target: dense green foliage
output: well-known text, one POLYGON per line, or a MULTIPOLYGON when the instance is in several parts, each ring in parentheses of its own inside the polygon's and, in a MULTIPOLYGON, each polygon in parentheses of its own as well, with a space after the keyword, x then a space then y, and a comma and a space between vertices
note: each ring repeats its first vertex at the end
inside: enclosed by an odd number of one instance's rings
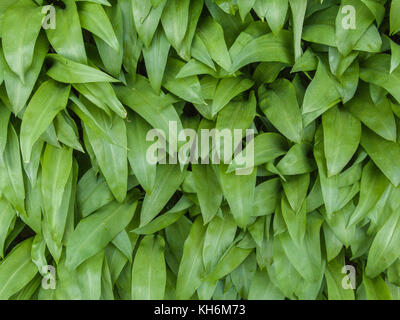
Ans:
MULTIPOLYGON (((0 0, 0 299, 400 299, 400 145, 398 125, 400 121, 400 19, 400 0, 195 0, 0 0), (145 136, 153 127, 168 132, 169 122, 174 120, 178 129, 253 129, 256 133, 254 141, 255 167, 249 175, 235 175, 238 164, 151 164, 145 155, 152 144, 145 136), (49 287, 55 271, 55 290, 49 287)), ((175 137, 166 135, 169 144, 175 137)))

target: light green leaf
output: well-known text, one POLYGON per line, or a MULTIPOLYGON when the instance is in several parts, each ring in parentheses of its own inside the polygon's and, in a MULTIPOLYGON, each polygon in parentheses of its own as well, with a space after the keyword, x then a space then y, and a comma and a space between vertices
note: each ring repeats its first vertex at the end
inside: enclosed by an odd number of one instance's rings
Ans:
POLYGON ((343 0, 336 19, 336 30, 335 37, 337 46, 339 51, 344 55, 348 55, 352 51, 356 44, 374 20, 375 18, 371 11, 368 8, 362 1, 352 0, 343 0), (350 6, 353 10, 349 12, 348 10, 343 10, 343 8, 349 8, 345 6, 350 6), (353 12, 355 15, 355 21, 352 21, 352 16, 353 12), (356 24, 355 26, 351 25, 352 22, 356 24))
POLYGON ((156 217, 167 203, 176 191, 183 181, 186 174, 186 170, 182 171, 179 165, 169 164, 162 165, 158 165, 157 172, 155 183, 155 185, 151 194, 147 193, 144 199, 142 209, 140 215, 140 227, 143 227, 156 217))
POLYGON ((129 163, 135 175, 145 191, 151 193, 155 185, 156 177, 156 164, 150 164, 147 160, 147 150, 152 144, 151 142, 146 140, 147 133, 151 130, 151 126, 147 123, 139 116, 135 114, 129 115, 129 121, 125 124, 127 125, 128 157, 129 163))
POLYGON ((163 29, 158 29, 155 34, 152 41, 151 45, 147 48, 143 48, 143 54, 150 83, 152 87, 155 92, 160 93, 162 80, 163 80, 164 72, 167 63, 168 55, 170 48, 170 44, 165 36, 163 29))
POLYGON ((132 230, 135 234, 144 234, 146 235, 153 234, 171 225, 177 221, 193 204, 189 199, 183 196, 176 204, 173 208, 166 212, 161 215, 143 227, 132 230))
POLYGON ((177 276, 176 291, 176 298, 180 300, 185 299, 190 299, 196 290, 201 284, 202 279, 204 275, 204 268, 202 256, 203 246, 206 229, 203 224, 201 217, 198 217, 191 227, 190 232, 184 243, 183 255, 179 267, 179 271, 177 276))
POLYGON ((113 141, 118 141, 119 145, 116 145, 104 140, 103 137, 98 134, 84 124, 85 130, 88 136, 89 141, 97 160, 101 171, 105 178, 110 189, 117 200, 121 202, 125 200, 127 189, 128 172, 127 149, 127 139, 125 122, 121 118, 114 116, 112 120, 112 127, 108 131, 113 141))
POLYGON ((80 21, 82 27, 100 38, 108 44, 112 48, 116 51, 119 52, 120 45, 114 31, 111 23, 106 13, 101 5, 93 3, 88 2, 84 2, 79 5, 78 9, 80 21))
POLYGON ((219 169, 219 173, 220 181, 224 196, 227 200, 234 218, 239 227, 244 228, 248 225, 252 212, 252 207, 255 189, 257 169, 253 169, 249 175, 237 175, 234 173, 226 173, 227 165, 220 164, 219 169))
POLYGON ((390 266, 400 255, 399 245, 400 239, 399 227, 400 221, 399 213, 395 211, 390 216, 386 222, 378 232, 371 245, 366 266, 366 275, 370 278, 374 278, 390 266))
POLYGON ((2 285, 0 289, 0 297, 3 301, 9 298, 23 288, 32 280, 37 273, 37 267, 31 260, 31 249, 33 238, 29 238, 18 245, 7 255, 5 259, 0 265, 0 281, 2 285))
POLYGON ((232 71, 235 72, 241 68, 251 63, 258 62, 267 62, 271 61, 292 64, 293 60, 292 51, 292 42, 291 40, 292 34, 286 30, 282 30, 276 35, 269 33, 254 39, 247 44, 235 57, 232 57, 233 62, 232 71))
POLYGON ((217 213, 222 201, 223 196, 222 191, 220 186, 216 175, 212 166, 203 164, 193 164, 192 167, 193 179, 195 184, 195 188, 200 205, 201 211, 203 218, 204 223, 206 224, 212 220, 217 213))
POLYGON ((328 176, 333 176, 341 172, 342 170, 351 159, 358 148, 361 136, 361 124, 359 120, 355 118, 345 109, 334 107, 323 114, 322 120, 324 135, 324 146, 325 156, 327 164, 328 176))
POLYGON ((8 128, 7 143, 3 154, 0 158, 0 187, 1 193, 16 210, 20 214, 25 215, 25 204, 24 206, 25 192, 23 173, 21 163, 21 158, 19 146, 18 136, 13 126, 10 124, 8 128))
POLYGON ((303 127, 301 115, 297 100, 294 86, 287 80, 282 79, 275 82, 270 86, 270 90, 266 90, 265 94, 261 97, 260 106, 261 108, 266 115, 269 121, 286 137, 290 140, 299 143, 301 142, 303 133, 303 127))
POLYGON ((150 235, 144 237, 141 241, 133 263, 132 272, 132 299, 147 300, 160 300, 164 298, 164 295, 166 283, 166 269, 164 257, 164 248, 165 244, 163 239, 159 236, 150 235))
POLYGON ((83 262, 105 248, 107 244, 127 226, 131 220, 136 210, 137 202, 133 193, 125 202, 121 204, 115 201, 104 207, 86 218, 82 219, 78 224, 76 228, 73 232, 67 244, 66 254, 67 256, 66 262, 69 268, 73 269, 77 267, 83 262))
POLYGON ((2 19, 2 41, 4 56, 11 70, 18 75, 22 82, 24 82, 26 72, 31 65, 33 60, 34 51, 36 40, 42 26, 42 20, 43 16, 41 12, 41 8, 37 6, 30 0, 19 0, 7 8, 2 19))
POLYGON ((351 288, 347 289, 343 287, 342 283, 344 278, 344 274, 342 272, 342 268, 345 266, 344 255, 342 254, 335 259, 328 263, 326 268, 325 275, 327 283, 328 297, 329 300, 354 300, 354 292, 351 288))
POLYGON ((237 227, 233 219, 228 210, 224 210, 225 214, 221 217, 217 216, 208 224, 207 229, 205 236, 203 250, 203 260, 206 273, 207 272, 211 272, 216 265, 220 259, 229 247, 234 239, 237 227))
MULTIPOLYGON (((315 76, 312 81, 308 87, 305 93, 302 110, 302 114, 310 113, 315 111, 319 111, 322 113, 328 109, 332 107, 338 103, 340 99, 340 95, 336 88, 334 80, 330 77, 326 68, 320 60, 315 76)), ((303 122, 304 126, 308 125, 309 123, 307 120, 307 124, 303 122)))
POLYGON ((165 31, 168 40, 178 53, 181 46, 181 44, 185 36, 189 21, 189 10, 190 0, 167 0, 167 3, 164 9, 161 19, 162 25, 165 31))
POLYGON ((63 1, 65 8, 55 7, 56 27, 55 29, 46 29, 46 34, 49 41, 56 52, 66 58, 79 63, 86 64, 87 60, 80 22, 78 13, 75 1, 70 0, 63 1), (64 36, 68 33, 68 37, 64 36))
POLYGON ((205 45, 210 55, 215 62, 220 66, 227 71, 231 71, 232 64, 231 60, 224 37, 224 30, 218 22, 214 20, 207 16, 201 23, 197 31, 198 35, 205 45))
POLYGON ((68 211, 62 210, 61 206, 63 202, 64 194, 68 194, 68 189, 71 190, 71 185, 67 188, 67 183, 70 179, 72 167, 72 149, 66 147, 56 148, 48 144, 47 143, 41 163, 42 169, 42 177, 41 181, 42 197, 44 213, 44 217, 47 221, 50 234, 54 241, 61 243, 63 236, 67 218, 68 211))
POLYGON ((37 40, 34 52, 34 58, 31 65, 27 70, 25 74, 24 82, 22 82, 18 75, 11 71, 6 62, 2 54, 0 54, 1 58, 4 62, 4 80, 7 93, 9 99, 12 106, 13 112, 18 115, 24 107, 27 102, 29 97, 31 94, 38 77, 48 50, 48 43, 44 36, 40 35, 37 40))
POLYGON ((252 80, 244 78, 228 78, 224 79, 221 79, 218 84, 216 89, 215 94, 211 108, 212 112, 212 116, 217 115, 219 111, 225 107, 232 99, 241 93, 246 91, 250 89, 254 84, 252 80))
POLYGON ((160 20, 163 10, 168 0, 163 0, 159 1, 158 6, 152 5, 151 0, 133 0, 132 5, 134 20, 138 35, 143 42, 146 47, 149 47, 160 20))
POLYGON ((377 166, 386 176, 392 183, 396 188, 400 183, 400 167, 397 163, 396 159, 400 156, 400 145, 396 143, 385 140, 367 128, 364 128, 361 139, 361 145, 366 151, 371 158, 377 166))
POLYGON ((386 97, 380 103, 376 104, 373 102, 365 86, 362 86, 364 90, 360 90, 356 97, 347 103, 345 106, 350 111, 352 115, 359 119, 365 125, 379 135, 389 141, 396 141, 397 130, 394 116, 391 107, 391 103, 386 97))
POLYGON ((118 82, 120 81, 95 68, 79 63, 73 61, 65 58, 60 55, 56 54, 48 54, 47 58, 53 62, 51 68, 47 72, 48 76, 59 82, 68 83, 80 83, 103 82, 118 82))

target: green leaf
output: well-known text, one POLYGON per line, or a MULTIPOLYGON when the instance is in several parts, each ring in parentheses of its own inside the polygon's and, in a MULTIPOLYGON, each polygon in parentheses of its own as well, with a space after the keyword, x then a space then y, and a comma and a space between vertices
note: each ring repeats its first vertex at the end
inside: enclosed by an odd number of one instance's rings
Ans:
POLYGON ((261 98, 260 106, 270 122, 286 137, 290 140, 299 143, 301 142, 303 133, 303 127, 301 115, 297 100, 294 86, 287 80, 281 80, 274 82, 261 98))
POLYGON ((82 263, 106 247, 106 245, 128 225, 132 218, 136 210, 137 202, 134 195, 130 195, 125 202, 121 204, 115 201, 100 209, 96 212, 80 221, 73 232, 67 244, 66 254, 67 256, 66 262, 69 268, 75 269, 77 267, 82 263))
MULTIPOLYGON (((315 75, 312 81, 308 87, 305 93, 302 110, 303 115, 309 113, 318 111, 320 114, 324 112, 335 105, 339 102, 340 96, 335 86, 335 82, 333 80, 329 75, 328 72, 322 62, 320 61, 315 75)), ((305 126, 309 124, 308 120, 307 123, 304 123, 305 126)))
POLYGON ((0 36, 1 34, 2 27, 2 23, 4 16, 4 14, 8 7, 12 5, 15 1, 13 0, 4 0, 0 5, 0 36))
POLYGON ((254 5, 256 1, 257 0, 237 0, 239 12, 242 20, 244 22, 246 17, 250 12, 254 5))
POLYGON ((113 49, 118 52, 120 47, 119 43, 114 31, 111 23, 106 13, 101 5, 93 3, 84 2, 80 4, 78 9, 81 26, 106 42, 113 49))
POLYGON ((267 271, 263 270, 257 270, 251 282, 248 296, 249 300, 283 300, 284 296, 278 288, 274 285, 270 279, 267 271))
POLYGON ((202 21, 197 31, 198 35, 203 42, 213 60, 220 66, 227 71, 231 71, 232 64, 231 60, 224 37, 224 31, 220 24, 214 20, 208 17, 202 21))
MULTIPOLYGON (((221 131, 225 129, 229 129, 234 136, 234 130, 240 129, 244 131, 245 130, 250 128, 252 124, 255 117, 256 111, 257 101, 254 92, 251 92, 248 101, 232 101, 225 106, 218 114, 216 125, 216 129, 221 131)), ((243 137, 245 135, 243 131, 243 137)))
POLYGON ((162 25, 165 31, 168 40, 175 49, 179 51, 182 42, 185 36, 189 21, 189 10, 190 0, 168 0, 163 12, 161 19, 162 25))
POLYGON ((0 151, 1 155, 3 153, 6 146, 7 140, 8 122, 9 124, 11 113, 1 101, 0 102, 0 107, 1 105, 0 112, 0 123, 1 127, 0 142, 0 151))
POLYGON ((135 257, 132 269, 132 299, 147 300, 160 300, 164 298, 164 295, 166 283, 166 267, 164 257, 164 248, 165 244, 163 239, 159 236, 150 235, 144 237, 141 241, 135 257))
POLYGON ((109 203, 114 199, 112 194, 109 189, 105 180, 101 175, 97 176, 93 169, 91 168, 81 177, 78 183, 77 188, 77 204, 82 217, 85 217, 92 213, 98 209, 109 203))
POLYGON ((58 139, 64 144, 79 151, 84 152, 82 147, 79 141, 79 135, 78 130, 74 121, 65 110, 57 115, 55 119, 54 124, 57 134, 58 139))
POLYGON ((221 217, 217 216, 208 224, 204 239, 203 252, 202 254, 203 256, 204 267, 206 272, 211 272, 217 264, 220 259, 231 244, 234 239, 237 227, 231 215, 227 212, 221 217))
POLYGON ((3 260, 4 256, 4 248, 5 242, 10 230, 11 230, 13 226, 12 225, 15 220, 16 216, 16 212, 7 200, 1 199, 0 202, 0 208, 2 213, 0 216, 0 256, 3 260))
POLYGON ((269 33, 254 39, 244 46, 244 48, 236 55, 231 59, 233 60, 232 71, 235 72, 241 68, 251 63, 258 62, 269 62, 271 61, 292 64, 293 60, 292 51, 292 44, 291 40, 292 34, 286 30, 282 30, 276 35, 272 33, 269 33))
POLYGON ((398 212, 392 212, 392 213, 386 222, 378 232, 371 245, 369 253, 365 273, 370 278, 375 278, 392 264, 400 256, 399 245, 400 238, 399 227, 398 228, 400 221, 398 212))
POLYGON ((343 0, 336 19, 336 30, 335 37, 338 49, 342 54, 346 56, 352 51, 356 44, 374 20, 374 16, 368 8, 362 1, 352 0, 343 0), (355 18, 355 22, 356 26, 351 26, 351 22, 347 21, 354 12, 355 18), (351 12, 342 9, 350 5, 353 10, 351 12), (350 27, 346 26, 350 23, 350 27))
POLYGON ((144 199, 142 209, 140 215, 140 227, 144 226, 156 217, 171 198, 183 181, 186 174, 186 170, 182 171, 179 165, 167 164, 169 165, 159 165, 157 169, 157 173, 155 183, 155 185, 151 194, 147 193, 144 199))
POLYGON ((318 281, 320 274, 324 272, 324 267, 321 255, 320 240, 319 232, 323 220, 316 215, 308 215, 307 220, 307 227, 304 240, 300 243, 293 242, 289 236, 288 232, 279 235, 279 239, 288 258, 295 268, 301 275, 304 279, 310 282, 318 281))
POLYGON ((181 217, 193 204, 189 199, 183 196, 176 204, 173 208, 166 212, 161 215, 143 227, 132 230, 135 234, 144 234, 146 235, 153 234, 173 224, 181 218, 181 217))
POLYGON ((296 212, 300 210, 304 201, 306 197, 310 182, 310 177, 307 173, 303 175, 299 175, 291 177, 288 177, 286 181, 282 182, 283 189, 285 193, 286 197, 291 208, 296 212))
POLYGON ((391 51, 391 62, 390 73, 392 73, 400 64, 400 46, 396 43, 394 41, 390 41, 391 51))
POLYGON ((311 145, 306 143, 301 144, 295 144, 277 164, 277 168, 282 174, 287 175, 292 175, 308 173, 313 171, 316 167, 314 162, 309 155, 312 153, 312 149, 311 145))
MULTIPOLYGON (((280 156, 285 154, 287 149, 287 141, 279 134, 271 132, 267 133, 262 133, 256 136, 253 142, 249 142, 254 144, 254 162, 253 166, 257 166, 268 162, 274 160, 280 156)), ((248 145, 241 153, 234 158, 233 162, 229 166, 227 172, 231 172, 239 168, 244 169, 250 168, 246 162, 245 166, 242 162, 242 158, 247 156, 252 157, 249 153, 252 149, 248 145), (248 148, 250 149, 248 152, 248 148)))
POLYGON ((122 230, 112 241, 112 243, 115 247, 119 249, 119 251, 123 253, 129 261, 130 262, 132 262, 132 257, 133 249, 131 241, 128 234, 126 230, 122 230))
MULTIPOLYGON (((47 143, 41 163, 42 169, 42 177, 41 182, 44 217, 47 221, 48 226, 51 236, 56 242, 61 243, 63 236, 67 218, 65 214, 69 212, 61 209, 64 193, 67 193, 67 183, 71 176, 72 164, 72 148, 56 148, 48 144, 47 143)), ((68 189, 72 189, 70 185, 68 189)))
POLYGON ((152 41, 151 45, 147 48, 143 48, 143 54, 150 83, 152 87, 155 92, 160 93, 162 80, 163 80, 164 72, 167 63, 168 55, 170 48, 170 44, 167 39, 162 29, 158 29, 155 34, 152 41))
POLYGON ((21 131, 21 151, 24 162, 30 162, 32 148, 35 143, 48 127, 58 113, 66 107, 67 102, 70 90, 70 86, 66 86, 58 83, 52 80, 48 80, 41 85, 32 98, 27 107, 22 120, 21 131))
POLYGON ((396 143, 385 140, 374 133, 370 130, 364 127, 363 132, 361 139, 361 145, 366 151, 376 165, 385 175, 392 183, 396 188, 400 183, 400 167, 396 164, 396 160, 400 155, 400 145, 396 143))
POLYGON ((287 197, 282 197, 281 205, 281 209, 282 215, 288 230, 290 236, 294 243, 298 244, 302 243, 305 235, 306 229, 306 204, 302 203, 300 208, 295 211, 290 207, 287 197))
POLYGON ((146 47, 149 47, 160 20, 163 10, 168 0, 163 0, 159 1, 157 5, 152 5, 151 0, 133 0, 132 5, 134 20, 137 32, 140 38, 143 42, 146 47))
POLYGON ((142 51, 143 43, 139 38, 135 26, 132 7, 132 1, 128 0, 121 0, 118 2, 121 7, 123 26, 123 65, 127 72, 135 75, 139 58, 142 51))
POLYGON ((48 76, 55 80, 59 82, 68 83, 80 83, 103 82, 118 82, 120 81, 106 74, 101 71, 89 66, 79 63, 73 61, 65 58, 57 54, 48 54, 47 58, 53 62, 51 68, 47 72, 48 76))
POLYGON ((360 76, 361 80, 371 83, 383 88, 393 95, 394 98, 400 103, 400 92, 399 88, 400 78, 400 69, 393 70, 392 74, 390 72, 391 56, 384 54, 375 55, 366 60, 361 66, 360 72, 360 76))
POLYGON ((387 187, 389 183, 388 179, 384 176, 380 170, 376 167, 372 161, 370 161, 364 166, 362 174, 360 190, 360 198, 357 206, 350 220, 349 224, 352 225, 357 223, 361 221, 374 207, 384 192, 387 187))
POLYGON ((203 225, 202 218, 198 217, 193 224, 190 230, 190 232, 184 243, 183 255, 179 267, 179 271, 177 276, 176 291, 176 298, 180 300, 191 298, 195 291, 201 284, 202 278, 204 274, 204 267, 202 257, 203 246, 206 229, 203 225))
POLYGON ((191 53, 193 57, 204 64, 210 68, 215 71, 216 69, 214 63, 206 46, 202 39, 196 34, 194 37, 191 49, 191 53))
POLYGON ((256 186, 254 197, 253 209, 254 211, 252 216, 259 216, 268 215, 272 214, 275 210, 280 195, 281 187, 280 182, 278 178, 274 178, 266 181, 256 186))
POLYGON ((9 253, 0 265, 0 278, 2 285, 0 291, 0 298, 4 300, 9 299, 13 295, 26 286, 34 277, 37 273, 37 267, 31 260, 31 249, 33 238, 29 238, 18 245, 9 253))
POLYGON ((127 149, 127 139, 125 122, 121 118, 114 116, 112 120, 112 126, 108 131, 109 136, 111 136, 113 141, 118 141, 119 145, 116 145, 104 140, 103 137, 98 134, 84 124, 85 130, 88 136, 88 139, 98 162, 101 171, 105 178, 109 187, 117 201, 121 202, 125 200, 127 189, 128 172, 127 149))
POLYGON ((169 121, 176 121, 178 133, 182 130, 182 126, 181 121, 174 107, 172 106, 168 96, 158 96, 153 93, 145 80, 138 79, 137 87, 130 88, 126 87, 114 87, 114 88, 119 99, 126 105, 136 112, 154 128, 158 129, 164 132, 166 136, 166 140, 169 141, 177 138, 173 136, 169 137, 169 121))
POLYGON ((252 170, 249 175, 237 175, 234 173, 226 173, 227 165, 221 165, 219 167, 219 172, 220 182, 223 192, 223 194, 227 201, 231 209, 232 214, 239 227, 244 228, 248 225, 252 212, 252 205, 254 197, 257 169, 252 170))
POLYGON ((336 107, 335 106, 322 115, 322 120, 324 135, 324 147, 326 162, 327 162, 328 176, 333 176, 341 172, 348 162, 350 161, 357 149, 361 138, 361 124, 359 120, 355 118, 346 110, 336 107))
POLYGON ((82 34, 81 25, 75 1, 70 0, 63 1, 65 8, 55 7, 56 21, 56 29, 46 29, 46 34, 49 41, 56 52, 66 58, 79 63, 86 64, 87 62, 87 58, 82 34), (68 37, 64 36, 68 33, 68 37))
POLYGON ((35 59, 33 59, 32 63, 25 73, 24 83, 21 80, 16 73, 10 70, 2 54, 0 55, 4 62, 4 81, 6 89, 13 110, 17 115, 24 108, 31 94, 38 77, 48 50, 48 43, 44 36, 39 35, 34 51, 34 55, 35 59))
POLYGON ((199 0, 197 1, 191 1, 189 5, 188 25, 185 36, 182 42, 181 47, 178 53, 184 60, 189 60, 191 56, 191 49, 193 38, 195 35, 197 24, 201 14, 202 9, 204 4, 204 0, 199 0))
POLYGON ((208 223, 213 219, 221 205, 223 194, 216 175, 212 166, 208 165, 200 164, 193 164, 192 167, 193 178, 197 195, 199 202, 204 223, 208 223))
POLYGON ((331 300, 354 300, 354 292, 351 288, 349 289, 343 288, 342 281, 343 283, 344 275, 342 272, 342 268, 345 266, 344 255, 342 254, 335 259, 328 263, 326 268, 325 275, 327 283, 328 299, 331 300))
POLYGON ((288 7, 288 0, 274 0, 272 1, 265 1, 266 17, 266 19, 272 31, 276 34, 282 29, 286 20, 286 18, 288 7))
POLYGON ((184 64, 180 61, 174 58, 170 58, 167 65, 163 86, 168 90, 177 96, 183 99, 192 103, 203 104, 205 103, 202 95, 201 88, 199 81, 197 76, 192 76, 184 78, 177 78, 177 74, 179 73, 182 68, 184 64))
POLYGON ((115 6, 111 7, 106 7, 105 11, 110 20, 110 21, 113 26, 115 34, 119 44, 119 49, 115 50, 110 46, 102 39, 96 36, 94 36, 95 41, 102 61, 104 65, 104 69, 108 72, 115 77, 120 78, 121 69, 123 61, 124 53, 123 42, 124 38, 123 13, 122 13, 119 1, 115 6))
POLYGON ((246 91, 250 89, 255 83, 249 79, 243 78, 227 78, 225 79, 221 79, 218 84, 215 93, 215 97, 212 104, 211 108, 212 112, 212 116, 217 115, 219 111, 225 107, 232 99, 241 93, 246 91))
POLYGON ((308 4, 308 0, 289 0, 290 8, 291 8, 293 24, 294 41, 295 61, 302 55, 302 51, 301 42, 303 26, 306 10, 308 4))
POLYGON ((390 13, 390 34, 392 35, 398 33, 400 30, 400 23, 397 18, 400 12, 400 6, 399 1, 398 1, 395 0, 391 2, 390 13))
POLYGON ((117 140, 115 140, 111 130, 113 118, 118 118, 115 116, 108 115, 95 106, 89 101, 82 97, 79 99, 75 96, 72 93, 69 98, 73 103, 70 108, 82 121, 86 126, 99 136, 101 136, 105 141, 118 146, 122 146, 123 144, 117 140))
POLYGON ((125 109, 117 98, 112 86, 106 82, 96 82, 92 83, 85 83, 75 84, 72 86, 87 98, 87 99, 110 115, 109 108, 122 118, 126 118, 127 114, 125 109))
POLYGON ((340 175, 336 175, 331 177, 328 177, 326 162, 324 154, 323 142, 321 141, 322 133, 322 127, 320 127, 317 132, 316 140, 316 144, 314 147, 314 155, 318 168, 319 175, 322 194, 328 216, 337 211, 341 209, 358 193, 359 189, 359 184, 354 184, 349 186, 345 186, 341 187, 340 182, 340 175))
POLYGON ((372 279, 368 278, 364 273, 363 277, 363 281, 362 284, 364 288, 366 297, 366 299, 371 300, 391 300, 391 295, 388 287, 384 280, 383 280, 381 276, 378 277, 374 279, 372 279))
POLYGON ((31 65, 33 60, 34 51, 36 40, 42 26, 42 20, 43 16, 41 12, 41 8, 35 5, 32 1, 26 0, 18 0, 6 10, 2 19, 2 41, 4 56, 11 70, 24 82, 26 72, 31 65))
MULTIPOLYGON (((391 108, 391 104, 389 100, 385 98, 380 103, 376 104, 373 102, 367 90, 361 90, 357 96, 345 105, 351 113, 354 116, 360 120, 365 125, 379 135, 387 140, 395 142, 397 133, 395 119, 391 108)), ((367 87, 361 87, 365 89, 367 87)))
POLYGON ((247 257, 251 253, 252 249, 245 249, 234 246, 228 249, 226 253, 221 259, 211 273, 207 274, 206 279, 210 281, 214 282, 222 278, 237 268, 247 257))
POLYGON ((100 251, 100 252, 87 260, 78 267, 76 271, 77 273, 77 277, 80 289, 82 295, 82 299, 89 300, 99 300, 101 296, 101 272, 103 265, 104 255, 104 251, 100 251))
POLYGON ((151 193, 155 185, 156 177, 156 164, 150 164, 147 160, 147 150, 152 144, 151 142, 146 140, 147 133, 151 130, 151 126, 147 123, 139 116, 135 114, 129 115, 129 121, 126 123, 127 127, 128 157, 129 163, 136 177, 143 188, 146 192, 151 193))
POLYGON ((0 158, 0 187, 1 193, 13 206, 19 214, 25 214, 25 208, 24 203, 25 195, 25 191, 21 161, 19 146, 18 136, 12 124, 8 127, 7 142, 3 155, 0 158))

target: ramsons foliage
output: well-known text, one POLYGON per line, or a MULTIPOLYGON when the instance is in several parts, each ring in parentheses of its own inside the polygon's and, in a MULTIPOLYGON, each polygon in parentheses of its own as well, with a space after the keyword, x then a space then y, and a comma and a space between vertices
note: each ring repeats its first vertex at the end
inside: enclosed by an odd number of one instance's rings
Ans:
MULTIPOLYGON (((0 299, 400 299, 400 61, 400 0, 19 0, 1 0, 0 11, 0 299), (201 145, 209 141, 199 133, 208 128, 231 134, 240 129, 239 140, 246 149, 228 153, 231 163, 162 161, 149 161, 149 151, 155 142, 147 137, 154 129, 163 130, 170 157, 173 145, 187 148, 180 156, 185 156, 196 142, 177 139, 183 128, 199 134, 201 145), (240 159, 253 151, 255 162, 241 166, 240 159), (253 141, 243 132, 250 129, 255 133, 253 141), (178 133, 170 131, 172 122, 178 133)), ((225 141, 218 146, 226 151, 232 142, 225 141)), ((201 155, 213 154, 215 147, 201 155)))

